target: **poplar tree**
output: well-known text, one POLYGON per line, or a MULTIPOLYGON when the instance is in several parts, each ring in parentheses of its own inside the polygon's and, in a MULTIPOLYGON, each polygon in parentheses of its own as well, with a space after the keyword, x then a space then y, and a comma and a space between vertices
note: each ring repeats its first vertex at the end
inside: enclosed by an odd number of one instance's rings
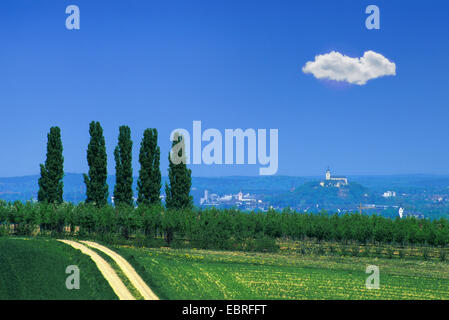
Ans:
POLYGON ((176 132, 172 144, 172 149, 169 155, 169 167, 168 171, 169 179, 169 184, 165 183, 166 201, 166 207, 169 209, 191 209, 193 206, 193 198, 190 194, 191 186, 191 170, 187 168, 186 161, 186 157, 184 137, 176 132))
POLYGON ((59 204, 63 202, 63 178, 64 174, 63 165, 64 159, 62 154, 63 150, 63 147, 61 139, 61 132, 59 127, 51 127, 47 137, 48 140, 47 145, 47 151, 45 164, 40 164, 40 174, 41 176, 38 181, 39 188, 38 195, 38 202, 58 203, 59 204))
POLYGON ((161 175, 160 166, 160 148, 157 144, 158 134, 157 129, 146 129, 141 143, 139 158, 140 167, 137 185, 138 195, 138 204, 145 204, 147 205, 160 204, 161 175))
POLYGON ((118 144, 114 150, 114 154, 116 165, 116 181, 114 189, 114 204, 119 205, 123 204, 131 206, 133 205, 133 191, 132 187, 133 181, 132 158, 132 148, 131 131, 128 126, 121 126, 119 129, 118 144))
POLYGON ((84 181, 86 185, 86 203, 93 203, 99 207, 106 205, 109 193, 108 191, 107 178, 107 157, 105 144, 105 140, 103 134, 103 130, 99 122, 92 121, 90 124, 89 132, 91 136, 87 151, 87 160, 89 167, 88 175, 84 173, 84 181))

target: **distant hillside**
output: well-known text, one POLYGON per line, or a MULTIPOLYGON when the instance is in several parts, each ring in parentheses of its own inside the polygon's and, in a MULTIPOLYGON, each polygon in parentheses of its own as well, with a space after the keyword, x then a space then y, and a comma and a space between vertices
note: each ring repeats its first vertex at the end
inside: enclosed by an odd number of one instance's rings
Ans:
MULTIPOLYGON (((212 193, 225 194, 235 194, 242 190, 247 193, 268 194, 277 194, 286 192, 293 188, 301 185, 308 180, 308 178, 298 177, 279 176, 267 177, 239 177, 192 177, 192 193, 195 203, 199 203, 199 199, 203 196, 205 189, 212 193)), ((17 200, 22 201, 37 199, 38 183, 39 175, 5 178, 0 178, 0 199, 8 201, 13 201, 17 200)), ((71 173, 67 173, 64 178, 64 201, 79 202, 85 200, 85 186, 82 174, 71 173)), ((115 182, 115 176, 111 175, 107 179, 110 195, 113 193, 115 182)), ((164 187, 167 177, 162 177, 162 184, 161 193, 164 194, 164 187)), ((134 177, 134 191, 137 187, 137 177, 134 177)))
POLYGON ((402 193, 412 193, 428 191, 448 193, 449 191, 449 176, 443 175, 416 174, 412 175, 408 175, 364 176, 355 176, 349 177, 351 181, 355 181, 373 190, 381 192, 385 191, 385 187, 402 193))
POLYGON ((37 186, 37 181, 39 177, 37 176, 12 177, 8 178, 0 178, 0 199, 10 201, 21 200, 19 201, 34 199, 32 198, 36 197, 38 185, 37 186))
POLYGON ((321 187, 318 181, 311 181, 313 182, 308 182, 297 188, 292 192, 284 193, 278 196, 277 199, 273 198, 271 199, 267 198, 268 201, 273 202, 280 206, 288 206, 305 208, 309 208, 309 210, 320 210, 320 208, 325 208, 329 210, 334 209, 353 209, 362 202, 364 203, 372 201, 376 198, 369 189, 355 182, 350 183, 346 186, 337 187, 333 186, 329 187, 321 187))
MULTIPOLYGON (((215 177, 192 177, 192 193, 195 205, 199 205, 200 200, 205 190, 222 196, 228 194, 236 194, 240 191, 254 195, 275 208, 292 207, 298 210, 319 211, 323 209, 330 211, 347 210, 356 210, 360 203, 389 207, 382 209, 382 214, 396 216, 398 206, 404 207, 407 211, 415 213, 424 213, 430 217, 449 216, 449 177, 432 175, 394 175, 392 176, 348 176, 349 185, 338 188, 334 187, 324 188, 318 185, 321 177, 260 176, 246 177, 239 176, 215 177), (383 193, 388 190, 395 191, 398 196, 389 198, 382 197, 383 193)), ((0 199, 8 201, 25 201, 37 198, 38 182, 39 175, 21 177, 0 178, 0 199)), ((82 174, 67 173, 64 179, 64 200, 76 203, 85 200, 85 187, 82 174)), ((111 174, 108 178, 109 191, 112 196, 116 177, 111 174)), ((164 194, 164 187, 167 177, 163 177, 161 193, 164 194)), ((134 177, 134 189, 136 191, 137 177, 134 177)), ((365 210, 369 212, 381 212, 377 210, 365 210)))

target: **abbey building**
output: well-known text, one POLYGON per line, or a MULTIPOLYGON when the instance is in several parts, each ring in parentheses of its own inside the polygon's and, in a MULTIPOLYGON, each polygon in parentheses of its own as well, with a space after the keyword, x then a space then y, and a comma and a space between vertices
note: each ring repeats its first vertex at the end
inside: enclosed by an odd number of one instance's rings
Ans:
POLYGON ((332 186, 337 187, 344 186, 348 185, 348 181, 347 177, 341 176, 332 176, 329 167, 326 169, 325 180, 320 182, 320 185, 323 187, 327 187, 332 186))

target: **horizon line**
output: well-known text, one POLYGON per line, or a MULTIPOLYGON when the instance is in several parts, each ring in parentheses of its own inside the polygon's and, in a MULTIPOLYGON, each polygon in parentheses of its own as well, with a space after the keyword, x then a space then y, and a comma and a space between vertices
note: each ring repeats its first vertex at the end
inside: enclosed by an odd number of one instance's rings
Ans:
MULTIPOLYGON (((258 178, 283 177, 296 178, 319 177, 323 174, 309 175, 281 175, 276 174, 276 175, 265 176, 255 175, 222 175, 212 176, 192 175, 191 178, 258 178)), ((405 173, 383 174, 384 173, 377 174, 373 174, 363 173, 361 174, 346 174, 347 177, 374 177, 397 176, 430 176, 449 177, 449 173, 405 173)), ((40 176, 39 172, 34 174, 30 174, 10 176, 0 176, 0 179, 21 178, 40 176)), ((73 172, 66 172, 63 176, 70 175, 82 175, 85 173, 73 172)), ((116 175, 114 174, 108 174, 108 177, 116 175)), ((133 175, 133 178, 138 177, 138 175, 133 175)), ((168 175, 162 175, 162 177, 168 177, 168 175)))

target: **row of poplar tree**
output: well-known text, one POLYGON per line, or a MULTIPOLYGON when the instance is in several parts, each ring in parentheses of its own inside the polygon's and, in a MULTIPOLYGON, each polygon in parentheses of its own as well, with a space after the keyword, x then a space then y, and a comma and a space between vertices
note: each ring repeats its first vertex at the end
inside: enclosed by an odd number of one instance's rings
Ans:
MULTIPOLYGON (((143 138, 140 145, 139 161, 140 167, 137 185, 137 205, 161 205, 160 195, 161 187, 160 152, 157 129, 151 128, 144 131, 143 138)), ((92 203, 99 207, 108 205, 109 189, 107 182, 107 155, 103 130, 99 122, 92 121, 89 128, 90 140, 87 150, 87 162, 89 167, 88 174, 84 174, 84 182, 86 186, 86 203, 92 203)), ((63 187, 64 167, 63 146, 61 138, 61 131, 59 127, 51 127, 48 137, 46 159, 45 163, 40 165, 40 171, 38 201, 59 204, 63 202, 63 187)), ((133 189, 132 148, 131 131, 128 126, 121 126, 119 130, 118 143, 114 151, 116 175, 116 181, 113 193, 115 206, 134 206, 133 189)), ((169 164, 168 173, 169 181, 165 186, 165 204, 168 209, 189 209, 193 207, 193 199, 190 194, 191 184, 191 170, 186 167, 185 154, 181 154, 185 148, 182 144, 177 150, 180 163, 173 164, 169 153, 169 164)), ((184 144, 182 135, 177 134, 172 144, 172 151, 177 143, 184 144)))

